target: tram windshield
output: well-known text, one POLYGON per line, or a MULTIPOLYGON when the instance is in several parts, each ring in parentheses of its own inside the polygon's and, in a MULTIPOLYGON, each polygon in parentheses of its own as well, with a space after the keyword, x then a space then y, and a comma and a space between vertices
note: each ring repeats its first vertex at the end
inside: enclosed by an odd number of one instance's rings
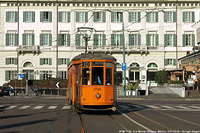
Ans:
POLYGON ((103 80, 104 74, 103 67, 93 67, 92 70, 92 85, 103 85, 103 80))

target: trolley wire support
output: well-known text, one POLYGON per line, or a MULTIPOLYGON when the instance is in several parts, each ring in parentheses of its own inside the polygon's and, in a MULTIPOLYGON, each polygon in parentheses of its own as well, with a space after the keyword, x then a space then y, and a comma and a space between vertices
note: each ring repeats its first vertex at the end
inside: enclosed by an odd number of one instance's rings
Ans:
POLYGON ((82 35, 85 42, 85 53, 87 53, 88 41, 90 41, 91 37, 91 35, 94 34, 92 33, 97 31, 93 28, 87 27, 78 27, 77 29, 77 33, 80 33, 82 35))

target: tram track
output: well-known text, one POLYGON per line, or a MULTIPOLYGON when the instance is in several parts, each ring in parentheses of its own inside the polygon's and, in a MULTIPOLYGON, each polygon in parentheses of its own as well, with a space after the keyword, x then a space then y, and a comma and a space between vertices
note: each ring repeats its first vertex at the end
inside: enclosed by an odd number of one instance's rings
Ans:
POLYGON ((86 133, 85 130, 84 124, 83 120, 82 115, 83 114, 79 113, 78 112, 81 124, 81 127, 82 133, 86 133))

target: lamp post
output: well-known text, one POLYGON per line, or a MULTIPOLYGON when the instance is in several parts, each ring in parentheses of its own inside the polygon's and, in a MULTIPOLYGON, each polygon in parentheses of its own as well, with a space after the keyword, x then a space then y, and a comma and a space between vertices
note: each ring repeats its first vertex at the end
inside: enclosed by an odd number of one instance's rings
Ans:
MULTIPOLYGON (((124 22, 122 23, 123 37, 123 64, 125 64, 125 45, 124 32, 124 22)), ((126 68, 123 70, 124 84, 124 96, 126 96, 126 68)), ((124 66, 126 67, 126 65, 124 66)))

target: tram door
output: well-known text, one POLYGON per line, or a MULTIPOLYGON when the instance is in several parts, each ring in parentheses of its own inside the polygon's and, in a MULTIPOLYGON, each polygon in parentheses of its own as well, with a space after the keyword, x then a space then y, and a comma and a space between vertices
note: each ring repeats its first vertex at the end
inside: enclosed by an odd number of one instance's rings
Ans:
POLYGON ((81 79, 80 66, 81 65, 76 65, 75 68, 76 72, 75 70, 75 98, 76 106, 80 105, 80 96, 81 82, 80 83, 81 79))

